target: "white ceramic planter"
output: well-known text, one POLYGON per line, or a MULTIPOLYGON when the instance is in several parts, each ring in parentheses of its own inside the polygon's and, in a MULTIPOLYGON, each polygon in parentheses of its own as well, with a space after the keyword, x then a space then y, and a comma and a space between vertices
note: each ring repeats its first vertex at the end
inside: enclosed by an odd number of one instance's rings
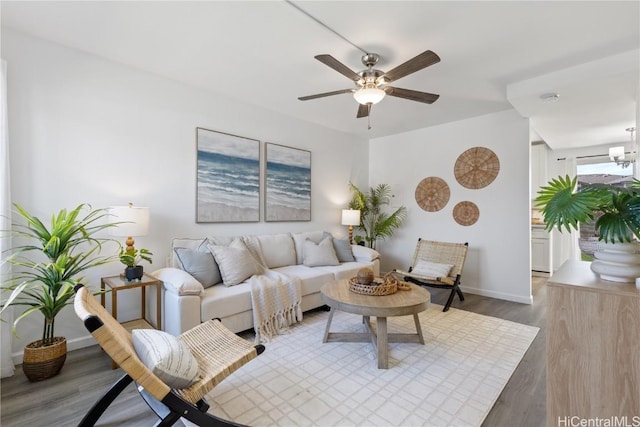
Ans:
POLYGON ((608 243, 600 242, 598 249, 594 254, 594 260, 591 264, 591 270, 600 276, 601 279, 609 281, 628 283, 634 283, 640 275, 640 243, 608 243))

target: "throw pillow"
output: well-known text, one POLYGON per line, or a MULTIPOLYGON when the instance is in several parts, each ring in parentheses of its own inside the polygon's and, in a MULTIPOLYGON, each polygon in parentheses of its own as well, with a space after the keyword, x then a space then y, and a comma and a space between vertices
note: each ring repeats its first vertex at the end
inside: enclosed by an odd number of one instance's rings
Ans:
POLYGON ((268 268, 275 268, 285 266, 296 265, 296 253, 293 239, 290 233, 281 233, 283 234, 263 235, 257 236, 257 238, 265 263, 268 268))
POLYGON ((380 258, 380 254, 375 250, 364 246, 356 245, 352 245, 352 250, 354 256, 358 262, 370 262, 380 258))
POLYGON ((184 343, 177 338, 163 331, 148 329, 133 329, 132 334, 132 339, 135 351, 142 363, 172 389, 181 389, 190 386, 198 379, 199 373, 198 362, 184 343))
POLYGON ((299 265, 303 264, 303 250, 304 242, 308 239, 318 244, 323 238, 323 231, 313 231, 311 232, 307 232, 293 233, 292 236, 293 237, 296 254, 296 264, 299 265))
POLYGON ((201 295, 204 291, 203 285, 188 273, 186 271, 176 268, 163 268, 150 273, 155 277, 163 282, 165 289, 173 291, 181 295, 201 295))
POLYGON ((333 246, 332 237, 329 236, 324 238, 317 244, 310 240, 305 240, 303 247, 303 264, 310 267, 319 266, 331 266, 340 265, 333 246))
POLYGON ((219 269, 212 254, 204 242, 198 249, 194 249, 179 247, 174 248, 180 267, 191 275, 197 280, 206 288, 222 282, 222 280, 219 269))
POLYGON ((447 277, 454 266, 450 264, 446 264, 430 262, 423 260, 418 260, 417 264, 414 267, 411 272, 415 274, 430 277, 447 277))
MULTIPOLYGON (((333 244, 336 255, 339 262, 351 262, 355 261, 352 250, 351 245, 348 238, 340 239, 333 237, 333 244)), ((332 236, 329 232, 324 232, 323 238, 332 236)))
POLYGON ((243 242, 239 239, 234 239, 229 246, 208 245, 218 264, 224 285, 231 286, 241 283, 253 275, 261 273, 261 269, 243 242))

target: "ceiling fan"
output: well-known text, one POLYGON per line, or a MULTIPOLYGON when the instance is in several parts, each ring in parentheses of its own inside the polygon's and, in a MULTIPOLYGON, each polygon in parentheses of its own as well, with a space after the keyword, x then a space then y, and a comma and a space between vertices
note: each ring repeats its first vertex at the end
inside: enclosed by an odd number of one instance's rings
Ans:
POLYGON ((387 72, 381 71, 373 68, 380 58, 379 54, 369 53, 362 56, 361 61, 367 68, 357 73, 328 54, 316 55, 316 59, 352 80, 355 84, 355 88, 339 90, 335 91, 300 97, 298 99, 303 101, 346 93, 352 93, 359 105, 356 117, 360 118, 369 116, 372 105, 381 101, 387 95, 430 104, 438 99, 440 95, 389 86, 390 83, 436 63, 440 61, 439 56, 432 51, 428 50, 387 72))

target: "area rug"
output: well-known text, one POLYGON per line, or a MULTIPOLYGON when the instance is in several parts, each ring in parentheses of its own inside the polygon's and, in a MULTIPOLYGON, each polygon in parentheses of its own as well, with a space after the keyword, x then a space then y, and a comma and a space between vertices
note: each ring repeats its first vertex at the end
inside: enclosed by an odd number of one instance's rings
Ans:
MULTIPOLYGON (((373 344, 367 343, 322 343, 328 312, 306 312, 303 322, 293 326, 288 334, 277 336, 267 343, 264 353, 238 370, 216 387, 206 398, 211 405, 210 412, 222 418, 253 426, 480 426, 538 332, 537 328, 452 308, 444 314, 441 306, 433 305, 419 316, 425 339, 425 345, 406 343, 390 344, 389 370, 377 369, 373 344)), ((365 331, 360 316, 337 311, 332 322, 331 331, 365 331)), ((412 316, 388 318, 388 332, 415 333, 415 328, 412 316)))

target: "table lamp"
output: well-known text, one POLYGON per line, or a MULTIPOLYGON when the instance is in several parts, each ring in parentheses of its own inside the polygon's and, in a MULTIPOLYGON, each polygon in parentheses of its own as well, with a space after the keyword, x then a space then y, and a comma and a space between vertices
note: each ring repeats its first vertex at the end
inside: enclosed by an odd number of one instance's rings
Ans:
POLYGON ((349 243, 352 244, 353 242, 352 238, 353 236, 353 226, 357 226, 360 225, 360 210, 348 209, 344 209, 342 212, 342 222, 341 220, 342 225, 349 225, 349 243))
POLYGON ((148 234, 150 211, 148 207, 134 207, 132 202, 127 206, 114 206, 109 208, 109 213, 111 217, 111 221, 119 223, 116 227, 109 228, 111 236, 126 237, 126 251, 134 250, 134 236, 145 236, 148 234))

